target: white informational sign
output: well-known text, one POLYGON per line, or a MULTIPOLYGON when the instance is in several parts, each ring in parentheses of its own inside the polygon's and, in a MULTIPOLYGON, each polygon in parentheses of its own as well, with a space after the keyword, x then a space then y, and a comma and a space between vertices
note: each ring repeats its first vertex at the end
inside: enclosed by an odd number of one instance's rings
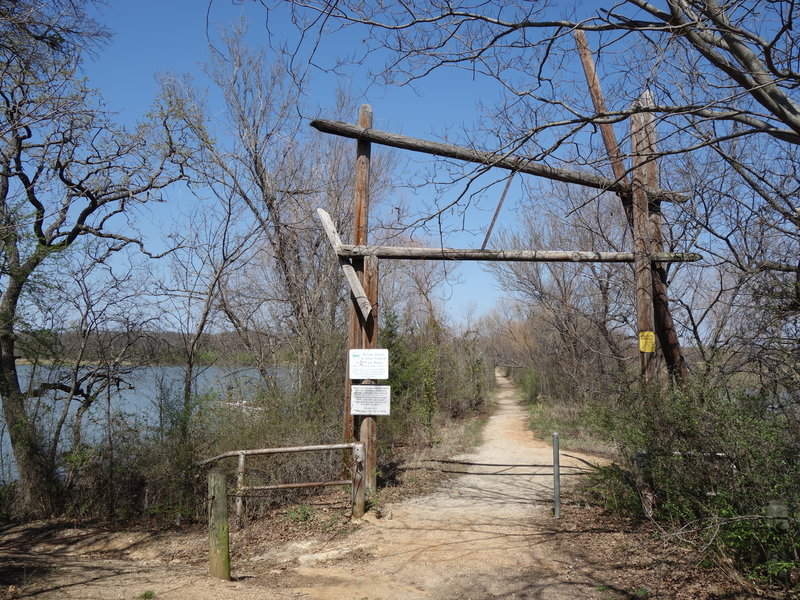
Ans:
POLYGON ((388 366, 389 362, 388 353, 388 349, 351 349, 349 352, 349 379, 388 379, 388 366))
POLYGON ((391 387, 383 385, 353 385, 351 388, 351 398, 350 411, 352 415, 390 415, 390 409, 391 387))

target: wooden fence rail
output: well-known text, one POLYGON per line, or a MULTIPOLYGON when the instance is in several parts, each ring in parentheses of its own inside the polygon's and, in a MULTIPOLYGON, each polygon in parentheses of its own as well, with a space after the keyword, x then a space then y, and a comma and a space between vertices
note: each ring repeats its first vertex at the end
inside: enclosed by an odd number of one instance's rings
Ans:
POLYGON ((236 487, 233 493, 236 497, 236 527, 241 527, 243 518, 244 506, 244 497, 255 491, 346 485, 351 485, 351 513, 353 518, 359 518, 363 516, 365 511, 365 446, 363 442, 346 443, 293 447, 267 448, 231 451, 197 462, 198 466, 208 465, 227 458, 238 458, 236 487), (353 458, 350 479, 313 482, 249 486, 245 486, 246 457, 253 456, 305 452, 339 450, 351 449, 353 453, 353 458))

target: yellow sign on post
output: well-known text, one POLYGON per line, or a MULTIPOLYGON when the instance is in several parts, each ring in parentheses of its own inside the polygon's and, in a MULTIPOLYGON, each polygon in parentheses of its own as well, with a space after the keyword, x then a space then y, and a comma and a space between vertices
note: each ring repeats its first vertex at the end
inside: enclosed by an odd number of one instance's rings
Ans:
POLYGON ((653 331, 643 331, 639 333, 639 348, 640 352, 649 353, 655 353, 655 335, 653 331))

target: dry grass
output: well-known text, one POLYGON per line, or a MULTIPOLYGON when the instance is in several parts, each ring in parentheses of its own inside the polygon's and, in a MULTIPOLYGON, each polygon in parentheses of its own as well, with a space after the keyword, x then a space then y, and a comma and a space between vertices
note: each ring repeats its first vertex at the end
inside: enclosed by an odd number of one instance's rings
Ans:
POLYGON ((555 401, 551 399, 546 399, 530 406, 531 423, 530 427, 536 436, 542 439, 549 439, 554 431, 559 432, 561 447, 568 450, 581 451, 608 457, 613 457, 617 455, 617 450, 614 445, 595 434, 590 424, 590 415, 586 406, 581 404, 568 401, 555 401))

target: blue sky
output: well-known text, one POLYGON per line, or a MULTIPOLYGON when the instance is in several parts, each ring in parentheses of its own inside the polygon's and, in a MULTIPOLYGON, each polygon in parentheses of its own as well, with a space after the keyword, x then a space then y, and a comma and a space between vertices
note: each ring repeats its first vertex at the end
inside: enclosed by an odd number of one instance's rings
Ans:
MULTIPOLYGON (((205 0, 139 0, 135 2, 112 0, 100 12, 97 18, 113 32, 113 38, 86 67, 90 84, 100 90, 109 109, 118 113, 121 120, 132 122, 145 113, 157 92, 156 73, 192 74, 199 85, 205 86, 199 64, 207 60, 209 36, 215 36, 218 30, 244 17, 250 24, 249 39, 254 46, 267 47, 264 8, 255 3, 216 0, 209 6, 205 0)), ((439 72, 414 86, 383 88, 370 80, 365 67, 352 72, 352 79, 344 81, 359 101, 372 104, 375 116, 374 127, 430 139, 440 139, 448 129, 457 130, 475 120, 474 104, 479 99, 486 101, 490 88, 463 71, 439 72)), ((477 263, 465 263, 456 270, 461 281, 454 289, 445 291, 449 313, 458 322, 472 309, 478 315, 492 308, 501 294, 490 275, 477 263)), ((311 96, 319 108, 319 116, 326 116, 326 106, 334 106, 336 87, 344 82, 330 73, 312 72, 311 96)), ((449 246, 480 247, 485 229, 491 219, 491 212, 476 213, 478 222, 470 223, 477 231, 473 236, 463 235, 446 240, 449 246)), ((513 185, 497 227, 513 222, 515 201, 520 189, 513 185)), ((345 52, 352 39, 349 35, 326 41, 325 53, 345 52)), ((169 204, 176 216, 191 198, 187 191, 174 190, 169 204)), ((292 35, 292 25, 282 25, 282 15, 270 15, 270 28, 277 34, 292 35)), ((153 221, 164 222, 163 215, 153 213, 153 221)), ((498 197, 503 189, 500 185, 490 192, 498 197)), ((419 155, 415 160, 428 160, 419 155)))

